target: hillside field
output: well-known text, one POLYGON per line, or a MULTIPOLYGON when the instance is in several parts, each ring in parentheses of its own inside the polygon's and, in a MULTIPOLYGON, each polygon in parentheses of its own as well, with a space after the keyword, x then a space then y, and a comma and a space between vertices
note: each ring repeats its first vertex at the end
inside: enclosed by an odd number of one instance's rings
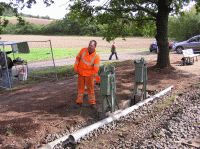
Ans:
MULTIPOLYGON (((49 24, 53 21, 54 21, 56 20, 47 19, 37 18, 23 17, 23 19, 27 22, 32 23, 38 25, 45 25, 49 24)), ((16 24, 17 22, 17 18, 15 17, 7 17, 5 18, 9 20, 9 23, 16 24)))

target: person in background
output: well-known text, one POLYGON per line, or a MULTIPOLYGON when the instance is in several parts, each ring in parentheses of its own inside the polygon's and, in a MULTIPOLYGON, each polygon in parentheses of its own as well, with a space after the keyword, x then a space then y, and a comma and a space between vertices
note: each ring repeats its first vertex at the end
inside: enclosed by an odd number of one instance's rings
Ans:
POLYGON ((111 54, 109 58, 109 60, 111 60, 113 55, 115 54, 116 60, 118 60, 118 58, 116 50, 115 42, 114 41, 111 47, 111 54))
POLYGON ((76 101, 76 104, 80 106, 83 104, 83 100, 85 89, 86 88, 88 95, 88 102, 91 106, 93 108, 95 107, 96 103, 95 95, 94 90, 94 80, 98 73, 100 65, 100 59, 99 55, 96 54, 96 49, 97 43, 95 40, 91 40, 87 48, 82 48, 76 57, 76 60, 74 66, 74 70, 78 75, 78 93, 76 101))

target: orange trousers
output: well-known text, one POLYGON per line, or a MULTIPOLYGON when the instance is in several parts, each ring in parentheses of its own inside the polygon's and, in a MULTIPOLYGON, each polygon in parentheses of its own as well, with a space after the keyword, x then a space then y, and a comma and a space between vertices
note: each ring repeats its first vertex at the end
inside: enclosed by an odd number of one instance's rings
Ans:
POLYGON ((78 95, 76 101, 77 104, 81 104, 83 103, 83 99, 85 88, 85 87, 87 88, 88 98, 88 103, 92 105, 92 104, 96 104, 96 102, 94 90, 94 76, 84 76, 78 75, 78 95))

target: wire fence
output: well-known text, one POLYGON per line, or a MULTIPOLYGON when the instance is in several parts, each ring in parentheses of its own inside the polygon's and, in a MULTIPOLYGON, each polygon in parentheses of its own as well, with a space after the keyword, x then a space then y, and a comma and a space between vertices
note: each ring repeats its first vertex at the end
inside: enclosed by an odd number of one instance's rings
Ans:
POLYGON ((53 49, 52 47, 51 40, 46 40, 48 41, 38 41, 16 42, 7 42, 1 41, 0 44, 0 87, 5 88, 12 88, 20 84, 20 81, 25 81, 29 79, 50 80, 58 80, 57 70, 55 62, 53 49), (9 68, 10 62, 10 58, 13 65, 13 67, 9 68))

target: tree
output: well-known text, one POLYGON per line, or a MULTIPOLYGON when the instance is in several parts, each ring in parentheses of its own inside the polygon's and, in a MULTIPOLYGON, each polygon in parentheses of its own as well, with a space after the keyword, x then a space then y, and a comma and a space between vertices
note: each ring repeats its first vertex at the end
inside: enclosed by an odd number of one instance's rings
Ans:
MULTIPOLYGON (((125 37, 126 33, 125 31, 127 23, 128 25, 130 21, 137 21, 140 26, 146 23, 150 20, 155 21, 156 27, 156 33, 155 38, 156 38, 159 50, 156 67, 161 68, 170 67, 169 53, 168 44, 168 20, 169 14, 180 14, 183 6, 187 6, 190 2, 195 1, 196 3, 196 9, 198 13, 200 10, 200 0, 106 0, 101 6, 97 6, 94 2, 100 0, 70 0, 72 3, 71 8, 70 6, 72 12, 75 13, 78 18, 83 20, 89 19, 91 22, 94 18, 94 16, 97 17, 98 22, 109 25, 107 27, 108 31, 105 38, 109 41, 119 36, 125 37)), ((16 12, 16 16, 18 8, 22 9, 25 7, 31 8, 32 4, 38 0, 10 0, 10 3, 6 3, 2 2, 0 4, 0 16, 2 16, 5 7, 13 8, 16 12)), ((6 25, 8 21, 4 18, 0 17, 0 29, 6 25)), ((43 0, 47 6, 51 5, 55 1, 51 0, 43 0)))
MULTIPOLYGON (((0 2, 0 34, 2 33, 2 29, 6 27, 9 21, 4 17, 2 16, 4 15, 7 10, 8 12, 8 10, 13 12, 18 19, 18 21, 20 25, 24 25, 25 23, 25 22, 18 13, 18 9, 23 9, 24 7, 31 8, 32 4, 36 4, 36 0, 10 0, 7 2, 0 2)), ((50 5, 55 2, 52 0, 43 0, 44 4, 46 4, 46 6, 50 6, 50 5)))
POLYGON ((5 2, 0 2, 0 33, 1 33, 3 28, 7 26, 8 22, 9 21, 1 16, 5 13, 3 12, 6 12, 8 10, 13 10, 13 12, 15 11, 11 8, 13 7, 11 7, 7 4, 3 3, 5 2))
POLYGON ((103 24, 107 24, 108 26, 107 28, 108 30, 105 38, 109 41, 114 39, 120 36, 124 37, 124 30, 127 24, 131 21, 137 21, 139 26, 141 26, 151 20, 155 21, 156 27, 156 32, 155 36, 159 49, 156 67, 161 68, 165 68, 170 66, 169 52, 168 43, 168 18, 170 13, 177 15, 181 13, 181 9, 186 6, 192 1, 196 1, 196 10, 200 10, 200 0, 108 0, 103 4, 99 6, 95 3, 94 4, 95 0, 71 0, 73 3, 70 8, 73 13, 80 19, 84 20, 88 19, 93 22, 94 16, 98 17, 98 21, 103 24))
POLYGON ((175 40, 180 41, 186 40, 192 37, 193 36, 200 34, 200 27, 199 29, 200 23, 200 13, 198 14, 197 15, 196 10, 193 6, 193 8, 189 10, 191 11, 187 11, 182 14, 184 15, 174 17, 170 17, 169 20, 169 36, 175 38, 175 40))

